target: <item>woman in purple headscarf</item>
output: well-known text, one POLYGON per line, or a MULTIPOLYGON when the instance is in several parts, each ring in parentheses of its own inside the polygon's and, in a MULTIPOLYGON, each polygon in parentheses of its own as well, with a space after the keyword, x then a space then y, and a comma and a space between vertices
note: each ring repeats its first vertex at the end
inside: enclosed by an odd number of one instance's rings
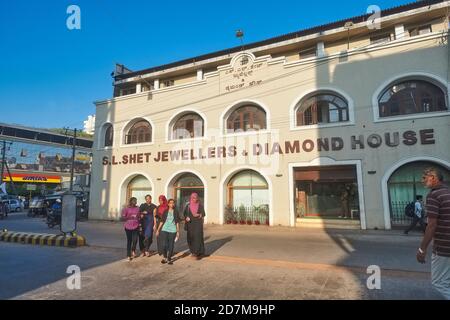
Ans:
POLYGON ((188 244, 191 254, 199 260, 204 256, 205 252, 203 228, 205 213, 204 207, 200 202, 199 197, 197 193, 192 193, 190 198, 190 202, 186 206, 184 210, 183 214, 185 218, 187 235, 187 240, 188 244))

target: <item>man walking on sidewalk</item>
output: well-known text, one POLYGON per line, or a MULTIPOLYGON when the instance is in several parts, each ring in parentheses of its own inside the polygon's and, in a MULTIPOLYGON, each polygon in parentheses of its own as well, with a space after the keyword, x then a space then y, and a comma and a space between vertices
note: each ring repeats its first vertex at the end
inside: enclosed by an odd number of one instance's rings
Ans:
POLYGON ((438 170, 434 168, 424 170, 423 181, 424 185, 432 191, 427 195, 426 206, 426 210, 428 218, 428 225, 422 242, 417 254, 417 261, 425 264, 426 252, 431 241, 433 240, 433 251, 431 265, 432 286, 446 299, 450 301, 450 191, 443 183, 443 174, 438 170))
POLYGON ((422 231, 425 232, 426 228, 426 226, 424 220, 423 199, 422 195, 418 195, 416 198, 416 202, 414 204, 414 214, 413 219, 410 225, 403 233, 407 235, 410 231, 414 229, 419 222, 422 231))

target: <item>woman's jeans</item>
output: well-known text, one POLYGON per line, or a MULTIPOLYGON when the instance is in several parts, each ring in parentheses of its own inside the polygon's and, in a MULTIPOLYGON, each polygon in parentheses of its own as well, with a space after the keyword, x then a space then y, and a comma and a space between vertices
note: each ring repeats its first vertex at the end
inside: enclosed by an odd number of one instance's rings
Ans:
POLYGON ((163 231, 162 231, 159 236, 161 239, 161 243, 163 246, 163 253, 164 257, 168 260, 171 260, 172 257, 174 252, 174 246, 176 235, 176 233, 171 233, 163 231))
POLYGON ((126 234, 127 238, 127 257, 131 257, 131 253, 132 251, 135 252, 136 250, 137 242, 139 237, 139 233, 138 229, 133 230, 129 230, 125 229, 126 234))

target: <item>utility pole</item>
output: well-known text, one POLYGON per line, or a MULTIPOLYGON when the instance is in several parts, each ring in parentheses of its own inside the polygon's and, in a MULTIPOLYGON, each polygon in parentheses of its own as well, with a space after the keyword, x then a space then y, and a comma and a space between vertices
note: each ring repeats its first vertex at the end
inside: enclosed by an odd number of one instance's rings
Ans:
POLYGON ((2 141, 2 156, 1 165, 1 169, 0 174, 1 172, 0 178, 0 186, 3 182, 4 166, 6 158, 6 141, 2 141))
POLYGON ((74 171, 75 160, 76 148, 77 129, 75 127, 74 131, 72 147, 72 159, 71 168, 70 187, 70 193, 74 192, 73 191, 73 187, 74 171))
POLYGON ((0 185, 3 184, 3 179, 5 170, 5 166, 9 177, 9 179, 10 183, 14 193, 15 194, 17 195, 17 191, 14 184, 11 173, 8 166, 6 159, 6 149, 7 143, 10 147, 13 143, 12 142, 8 142, 4 140, 2 140, 2 157, 1 162, 0 177, 0 185))

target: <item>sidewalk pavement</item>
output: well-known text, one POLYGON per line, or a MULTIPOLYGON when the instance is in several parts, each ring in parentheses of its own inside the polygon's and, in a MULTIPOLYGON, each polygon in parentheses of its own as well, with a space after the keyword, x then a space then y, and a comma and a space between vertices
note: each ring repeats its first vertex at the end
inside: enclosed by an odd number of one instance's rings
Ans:
MULTIPOLYGON (((184 231, 176 245, 177 259, 173 266, 161 265, 158 255, 148 258, 139 258, 130 262, 125 262, 125 233, 121 222, 87 221, 79 223, 77 232, 87 238, 88 246, 74 249, 32 246, 4 243, 0 243, 0 266, 6 275, 0 277, 0 297, 23 299, 183 299, 188 295, 193 299, 243 299, 247 300, 272 299, 432 299, 440 298, 432 291, 430 280, 430 264, 422 265, 416 262, 415 255, 421 236, 420 232, 404 236, 401 231, 323 230, 317 229, 256 226, 205 225, 205 244, 208 257, 198 262, 185 256, 189 252, 184 231), (66 268, 70 265, 78 265, 82 271, 82 290, 66 290, 66 268), (368 290, 366 283, 369 277, 368 267, 375 265, 381 267, 382 290, 368 290), (24 275, 39 275, 24 278, 24 275)), ((0 229, 7 228, 12 231, 49 232, 43 220, 28 218, 21 215, 13 215, 0 222, 0 229)), ((151 249, 156 250, 154 242, 151 249)))
MULTIPOLYGON (((384 269, 425 272, 429 272, 431 266, 418 264, 415 260, 415 254, 421 239, 422 234, 413 232, 406 237, 401 230, 377 231, 373 230, 321 229, 256 226, 224 225, 205 225, 205 241, 207 254, 212 255, 247 258, 252 259, 266 259, 310 263, 315 263, 354 267, 367 267, 371 265, 377 265, 384 269)), ((125 254, 126 238, 122 222, 100 221, 90 221, 78 222, 77 233, 85 237, 89 247, 123 249, 125 254)), ((44 219, 30 218, 23 214, 15 214, 0 222, 0 229, 6 228, 10 231, 51 233, 58 234, 59 228, 49 229, 46 225, 44 219)), ((188 250, 185 231, 181 231, 181 239, 177 243, 175 248, 176 252, 183 252, 188 250)), ((154 243, 151 249, 156 249, 154 243)))

